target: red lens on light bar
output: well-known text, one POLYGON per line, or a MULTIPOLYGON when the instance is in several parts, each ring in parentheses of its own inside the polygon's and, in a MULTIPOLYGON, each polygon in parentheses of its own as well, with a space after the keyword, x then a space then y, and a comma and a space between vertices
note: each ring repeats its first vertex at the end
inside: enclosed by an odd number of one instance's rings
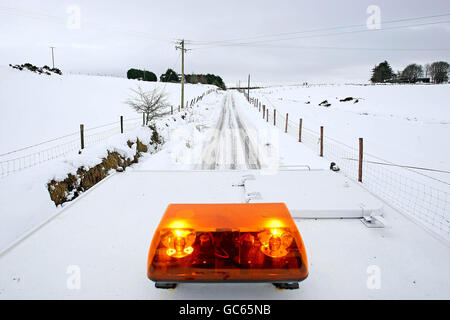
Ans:
POLYGON ((302 239, 285 203, 246 203, 244 204, 173 204, 169 205, 153 237, 148 259, 148 277, 154 281, 178 282, 189 281, 301 281, 308 276, 307 258, 302 239))

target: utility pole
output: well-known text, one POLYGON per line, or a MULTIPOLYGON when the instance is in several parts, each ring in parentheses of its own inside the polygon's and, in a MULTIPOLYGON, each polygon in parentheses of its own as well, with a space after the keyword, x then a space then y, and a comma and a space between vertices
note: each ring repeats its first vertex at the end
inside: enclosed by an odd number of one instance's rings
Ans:
POLYGON ((50 47, 52 52, 52 64, 53 68, 55 68, 54 61, 54 48, 56 47, 50 47))
POLYGON ((182 70, 181 89, 181 108, 184 108, 184 84, 185 80, 184 71, 184 53, 189 50, 187 49, 185 49, 184 44, 185 44, 184 39, 180 41, 180 46, 176 46, 176 49, 181 49, 182 61, 182 70))
POLYGON ((249 95, 250 89, 250 73, 248 76, 248 100, 250 100, 250 93, 249 95))

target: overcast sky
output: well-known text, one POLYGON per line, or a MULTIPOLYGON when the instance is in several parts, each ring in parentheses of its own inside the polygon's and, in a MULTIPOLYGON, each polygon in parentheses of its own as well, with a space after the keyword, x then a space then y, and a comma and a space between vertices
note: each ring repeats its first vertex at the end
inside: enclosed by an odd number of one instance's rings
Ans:
POLYGON ((439 21, 450 21, 450 0, 351 1, 283 0, 208 1, 136 0, 123 1, 103 0, 77 1, 56 0, 38 1, 0 0, 0 64, 4 65, 28 62, 41 66, 46 64, 51 66, 51 52, 48 46, 55 46, 55 64, 65 72, 115 75, 125 76, 127 68, 134 67, 154 71, 158 76, 170 66, 179 72, 181 68, 180 51, 175 50, 174 40, 182 38, 190 41, 186 48, 199 48, 186 53, 185 73, 213 73, 220 75, 227 84, 244 83, 248 73, 257 83, 346 82, 366 82, 374 65, 386 59, 396 71, 411 63, 422 64, 439 60, 450 61, 450 23, 430 24, 439 21), (370 4, 380 8, 381 30, 368 30, 366 21, 376 12, 366 13, 370 4), (448 14, 447 16, 388 23, 393 20, 448 14), (333 29, 310 32, 316 29, 341 27, 351 25, 360 26, 346 29, 333 29), (210 42, 243 38, 217 46, 210 42), (198 45, 204 41, 211 45, 198 45))

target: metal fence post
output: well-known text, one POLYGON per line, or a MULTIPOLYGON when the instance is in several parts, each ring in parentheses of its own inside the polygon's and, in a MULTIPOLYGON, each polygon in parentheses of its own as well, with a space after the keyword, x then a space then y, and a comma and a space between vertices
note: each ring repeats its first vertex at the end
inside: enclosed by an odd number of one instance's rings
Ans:
POLYGON ((302 142, 302 118, 300 118, 299 121, 299 140, 297 141, 302 142))
POLYGON ((320 157, 323 157, 323 126, 321 126, 320 129, 320 157))
POLYGON ((80 124, 80 135, 81 145, 81 149, 84 149, 84 124, 80 124))
POLYGON ((289 132, 288 131, 288 113, 286 113, 285 128, 285 133, 289 132))
POLYGON ((359 138, 359 160, 358 177, 358 181, 362 183, 362 179, 363 161, 363 138, 359 138))

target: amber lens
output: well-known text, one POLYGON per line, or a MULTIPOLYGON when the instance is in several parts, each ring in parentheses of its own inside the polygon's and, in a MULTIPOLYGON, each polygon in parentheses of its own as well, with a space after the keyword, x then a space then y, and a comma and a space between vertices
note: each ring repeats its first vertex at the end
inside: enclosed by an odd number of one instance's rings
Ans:
POLYGON ((299 232, 286 206, 281 203, 259 204, 182 204, 169 206, 154 236, 149 254, 148 265, 148 277, 155 281, 291 281, 299 281, 307 278, 308 272, 306 252, 299 232))
POLYGON ((168 256, 176 258, 182 258, 190 254, 192 254, 193 250, 192 245, 195 240, 195 232, 191 229, 170 229, 162 231, 162 238, 161 243, 167 248, 166 253, 168 256))

